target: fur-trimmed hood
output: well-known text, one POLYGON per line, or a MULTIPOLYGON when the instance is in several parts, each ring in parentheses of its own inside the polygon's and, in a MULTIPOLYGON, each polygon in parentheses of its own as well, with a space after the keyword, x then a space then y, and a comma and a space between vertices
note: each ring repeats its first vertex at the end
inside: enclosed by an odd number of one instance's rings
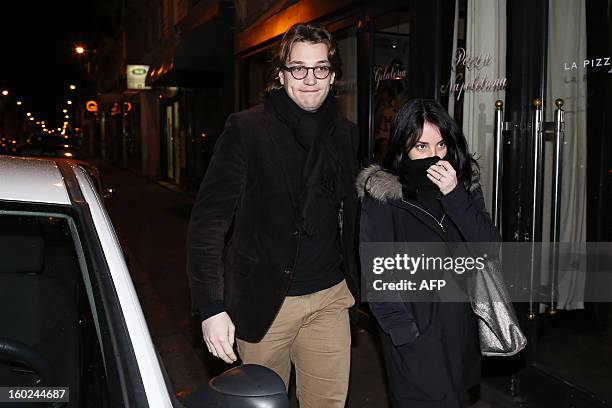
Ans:
POLYGON ((382 202, 386 202, 389 200, 402 199, 402 187, 398 177, 388 172, 379 165, 375 164, 367 167, 360 172, 356 180, 356 186, 359 198, 363 199, 366 193, 376 199, 382 202))
MULTIPOLYGON (((363 169, 356 178, 356 186, 359 199, 363 199, 366 193, 372 197, 384 203, 390 200, 395 200, 403 198, 402 190, 402 186, 399 180, 398 176, 392 174, 387 171, 381 166, 377 164, 373 164, 363 169)), ((480 188, 479 177, 479 171, 474 171, 472 175, 472 182, 468 190, 470 192, 480 188)))

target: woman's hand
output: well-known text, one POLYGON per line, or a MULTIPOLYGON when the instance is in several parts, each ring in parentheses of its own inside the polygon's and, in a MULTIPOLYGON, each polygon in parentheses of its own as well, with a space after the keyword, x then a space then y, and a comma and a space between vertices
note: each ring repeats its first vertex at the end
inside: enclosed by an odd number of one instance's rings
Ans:
POLYGON ((441 160, 427 169, 427 176, 432 182, 438 186, 443 195, 446 195, 452 191, 456 186, 458 182, 455 171, 449 162, 441 160))

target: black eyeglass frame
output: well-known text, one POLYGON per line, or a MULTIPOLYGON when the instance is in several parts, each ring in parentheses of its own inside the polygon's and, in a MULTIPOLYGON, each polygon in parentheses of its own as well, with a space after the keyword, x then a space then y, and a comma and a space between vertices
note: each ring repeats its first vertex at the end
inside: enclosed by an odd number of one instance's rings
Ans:
POLYGON ((289 71, 292 77, 297 80, 303 80, 308 76, 309 70, 312 70, 314 75, 316 79, 322 80, 328 78, 333 71, 334 70, 332 66, 323 65, 321 66, 310 67, 299 65, 290 67, 286 66, 282 66, 283 70, 289 71), (328 70, 326 76, 322 77, 317 76, 315 69, 319 68, 327 68, 328 70), (294 74, 294 69, 298 68, 302 68, 306 69, 306 74, 302 77, 296 77, 295 72, 294 74))

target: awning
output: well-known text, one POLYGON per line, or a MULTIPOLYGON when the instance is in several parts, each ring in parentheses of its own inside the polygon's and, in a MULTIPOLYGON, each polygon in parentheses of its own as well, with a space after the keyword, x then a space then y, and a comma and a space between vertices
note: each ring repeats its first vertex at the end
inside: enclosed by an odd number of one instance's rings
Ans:
POLYGON ((218 16, 214 19, 201 24, 193 30, 182 34, 178 43, 161 51, 149 69, 146 80, 146 85, 173 86, 204 86, 208 84, 217 84, 222 81, 222 77, 228 62, 232 55, 232 41, 229 23, 218 16))

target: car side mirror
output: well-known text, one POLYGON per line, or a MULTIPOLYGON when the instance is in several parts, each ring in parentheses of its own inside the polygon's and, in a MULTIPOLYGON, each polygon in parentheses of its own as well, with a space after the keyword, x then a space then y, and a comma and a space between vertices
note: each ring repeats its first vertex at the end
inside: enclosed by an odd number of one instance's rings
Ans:
POLYGON ((221 407, 228 408, 257 408, 261 407, 272 408, 289 408, 289 403, 284 382, 275 372, 265 367, 254 364, 246 364, 228 370, 209 381, 208 385, 195 391, 187 398, 186 405, 189 408, 221 407))

